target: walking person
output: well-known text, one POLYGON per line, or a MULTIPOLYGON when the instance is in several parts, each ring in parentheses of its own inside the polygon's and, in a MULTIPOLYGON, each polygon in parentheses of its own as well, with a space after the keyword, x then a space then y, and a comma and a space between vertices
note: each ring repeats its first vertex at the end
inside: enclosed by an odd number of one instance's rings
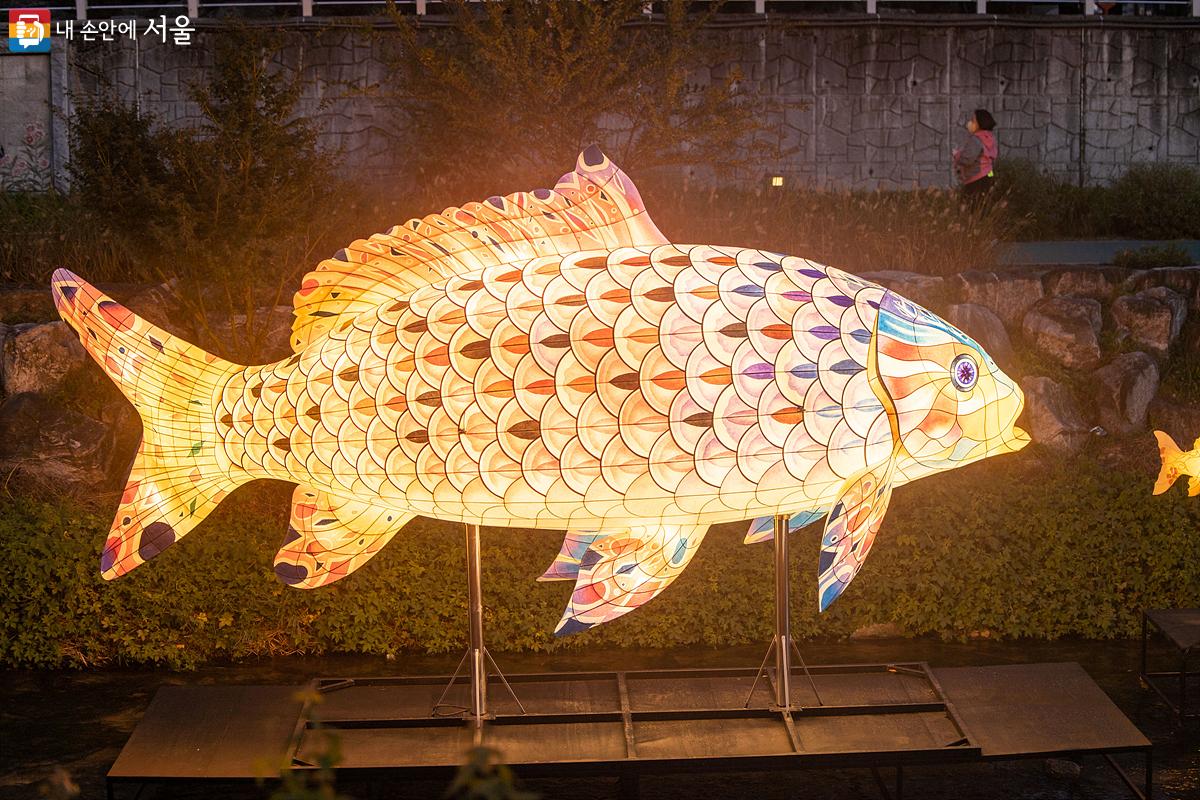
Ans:
POLYGON ((972 136, 963 146, 953 151, 953 165, 960 184, 961 198, 974 207, 978 207, 994 185, 994 164, 998 154, 998 145, 995 133, 995 119, 986 109, 976 109, 965 126, 972 136))

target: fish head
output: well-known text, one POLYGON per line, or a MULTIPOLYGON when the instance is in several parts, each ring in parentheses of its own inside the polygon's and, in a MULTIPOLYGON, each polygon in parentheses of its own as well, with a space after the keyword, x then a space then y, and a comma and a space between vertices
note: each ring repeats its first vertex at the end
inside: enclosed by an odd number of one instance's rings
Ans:
POLYGON ((1024 396, 1016 381, 1002 371, 978 342, 940 317, 888 290, 880 300, 873 345, 871 380, 885 407, 893 413, 893 430, 906 456, 917 463, 917 474, 927 474, 965 465, 987 457, 1021 450, 1031 438, 1015 424, 1024 407, 1024 396))

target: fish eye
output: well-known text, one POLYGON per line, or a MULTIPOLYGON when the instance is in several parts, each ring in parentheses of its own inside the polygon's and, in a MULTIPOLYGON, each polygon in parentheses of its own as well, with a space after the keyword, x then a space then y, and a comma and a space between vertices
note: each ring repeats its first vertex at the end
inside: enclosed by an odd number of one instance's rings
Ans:
POLYGON ((979 371, 977 363, 970 355, 962 354, 955 358, 951 365, 950 371, 952 383, 961 391, 969 391, 977 383, 979 371))

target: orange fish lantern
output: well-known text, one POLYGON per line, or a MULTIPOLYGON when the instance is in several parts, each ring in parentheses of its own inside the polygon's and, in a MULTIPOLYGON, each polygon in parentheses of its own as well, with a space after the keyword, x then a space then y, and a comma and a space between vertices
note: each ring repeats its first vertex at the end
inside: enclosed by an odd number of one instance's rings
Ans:
POLYGON ((576 581, 558 633, 576 631, 619 617, 657 595, 687 567, 711 524, 757 517, 747 541, 769 539, 771 516, 789 514, 795 527, 827 516, 817 582, 822 611, 845 589, 864 562, 896 485, 1025 446, 1029 438, 1013 424, 1023 408, 1023 393, 974 340, 935 315, 876 284, 805 259, 747 248, 671 243, 654 226, 629 178, 593 146, 552 189, 495 197, 405 223, 347 247, 306 276, 295 298, 294 355, 274 364, 247 366, 227 362, 152 325, 64 269, 52 277, 59 312, 143 417, 143 439, 101 557, 104 578, 122 576, 182 538, 237 486, 262 477, 298 483, 286 538, 274 561, 278 578, 297 588, 323 587, 362 567, 414 515, 492 526, 569 529, 561 551, 542 579, 576 581))

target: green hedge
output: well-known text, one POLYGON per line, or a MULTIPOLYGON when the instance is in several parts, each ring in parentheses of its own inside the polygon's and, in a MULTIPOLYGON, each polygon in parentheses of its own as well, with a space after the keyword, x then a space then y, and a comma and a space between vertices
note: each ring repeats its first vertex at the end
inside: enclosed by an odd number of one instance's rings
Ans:
MULTIPOLYGON (((454 651, 464 642, 466 606, 462 538, 456 526, 421 519, 408 525, 370 565, 331 588, 306 593, 277 584, 269 565, 285 524, 286 493, 276 484, 241 490, 184 541, 117 582, 105 583, 98 575, 99 554, 111 513, 64 500, 49 502, 9 495, 0 506, 0 543, 6 556, 5 578, 0 583, 0 663, 12 666, 73 666, 104 663, 152 663, 184 668, 214 660, 270 654, 349 652, 454 651)), ((910 635, 1021 637, 1123 637, 1135 634, 1143 606, 1200 606, 1200 500, 1187 497, 1179 485, 1167 496, 1152 497, 1150 471, 1097 466, 1092 460, 1054 461, 1028 452, 926 479, 898 490, 869 563, 845 595, 821 618, 815 612, 815 578, 819 525, 793 537, 796 635, 842 636, 865 624, 891 622, 910 635)), ((495 649, 546 651, 559 648, 725 646, 765 641, 771 633, 771 546, 742 546, 743 524, 713 528, 691 567, 662 597, 625 618, 575 636, 556 639, 551 633, 571 589, 567 583, 537 584, 534 580, 557 550, 559 533, 485 529, 483 547, 488 635, 495 649)))

